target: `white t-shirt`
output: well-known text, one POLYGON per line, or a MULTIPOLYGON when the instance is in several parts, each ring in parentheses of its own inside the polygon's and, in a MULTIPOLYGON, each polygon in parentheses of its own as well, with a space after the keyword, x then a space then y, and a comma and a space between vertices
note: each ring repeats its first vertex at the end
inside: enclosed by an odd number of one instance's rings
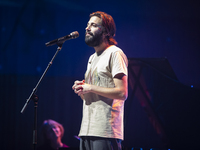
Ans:
MULTIPOLYGON (((79 136, 96 136, 101 137, 123 139, 123 128, 124 106, 124 101, 116 99, 111 99, 92 93, 84 94, 83 107, 83 116, 79 136)), ((101 55, 97 56, 96 52, 90 56, 87 67, 87 70, 85 74, 85 81, 86 83, 104 87, 109 87, 111 88, 115 86, 113 78, 116 75, 120 73, 127 75, 128 60, 126 56, 121 49, 113 45, 105 50, 101 55)))

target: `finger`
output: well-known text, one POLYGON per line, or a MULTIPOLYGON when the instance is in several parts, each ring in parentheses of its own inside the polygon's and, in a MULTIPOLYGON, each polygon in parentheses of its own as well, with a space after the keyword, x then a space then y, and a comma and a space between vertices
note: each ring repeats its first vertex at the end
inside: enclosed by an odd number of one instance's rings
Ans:
POLYGON ((74 83, 74 84, 78 84, 79 81, 77 79, 74 83))
POLYGON ((77 93, 79 96, 84 92, 82 91, 84 90, 80 89, 76 91, 76 95, 77 93))
POLYGON ((85 80, 80 81, 76 80, 74 84, 76 85, 80 85, 85 83, 85 80))
POLYGON ((77 85, 75 83, 72 87, 73 91, 77 85))
POLYGON ((77 85, 82 84, 82 81, 80 81, 76 80, 75 83, 77 85))
POLYGON ((78 85, 82 84, 82 81, 75 80, 77 81, 74 82, 74 86, 73 84, 72 88, 74 91, 74 88, 78 85))
POLYGON ((79 89, 83 90, 83 89, 82 85, 77 85, 75 88, 76 91, 81 90, 79 89))

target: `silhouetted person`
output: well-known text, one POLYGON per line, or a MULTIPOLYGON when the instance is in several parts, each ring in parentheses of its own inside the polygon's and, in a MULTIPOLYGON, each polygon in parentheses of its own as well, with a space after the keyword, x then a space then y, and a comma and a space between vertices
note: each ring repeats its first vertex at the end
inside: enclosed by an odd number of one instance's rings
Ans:
POLYGON ((40 142, 41 142, 38 148, 36 149, 39 150, 58 150, 60 148, 68 148, 69 146, 65 145, 67 144, 62 143, 62 138, 64 134, 64 130, 63 126, 59 123, 53 120, 49 119, 47 120, 45 120, 42 125, 41 129, 40 142))

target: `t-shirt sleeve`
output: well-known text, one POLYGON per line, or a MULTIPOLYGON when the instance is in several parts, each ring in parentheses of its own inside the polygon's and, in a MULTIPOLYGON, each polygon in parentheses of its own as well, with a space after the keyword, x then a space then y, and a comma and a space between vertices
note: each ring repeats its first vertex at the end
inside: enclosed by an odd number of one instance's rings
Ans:
POLYGON ((126 55, 121 51, 117 51, 113 53, 112 52, 111 63, 111 69, 112 77, 113 77, 118 74, 121 73, 126 74, 124 75, 128 75, 127 69, 128 65, 128 61, 126 55))

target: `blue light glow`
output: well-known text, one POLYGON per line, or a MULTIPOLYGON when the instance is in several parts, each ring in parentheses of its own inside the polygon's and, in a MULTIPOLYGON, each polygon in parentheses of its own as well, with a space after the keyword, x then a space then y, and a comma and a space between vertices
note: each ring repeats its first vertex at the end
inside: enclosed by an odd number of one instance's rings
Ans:
POLYGON ((42 36, 45 32, 45 30, 43 29, 42 30, 41 28, 40 33, 42 36))
POLYGON ((3 32, 7 29, 4 27, 2 27, 1 30, 3 32))
POLYGON ((41 72, 41 67, 39 66, 36 68, 37 72, 41 72))

